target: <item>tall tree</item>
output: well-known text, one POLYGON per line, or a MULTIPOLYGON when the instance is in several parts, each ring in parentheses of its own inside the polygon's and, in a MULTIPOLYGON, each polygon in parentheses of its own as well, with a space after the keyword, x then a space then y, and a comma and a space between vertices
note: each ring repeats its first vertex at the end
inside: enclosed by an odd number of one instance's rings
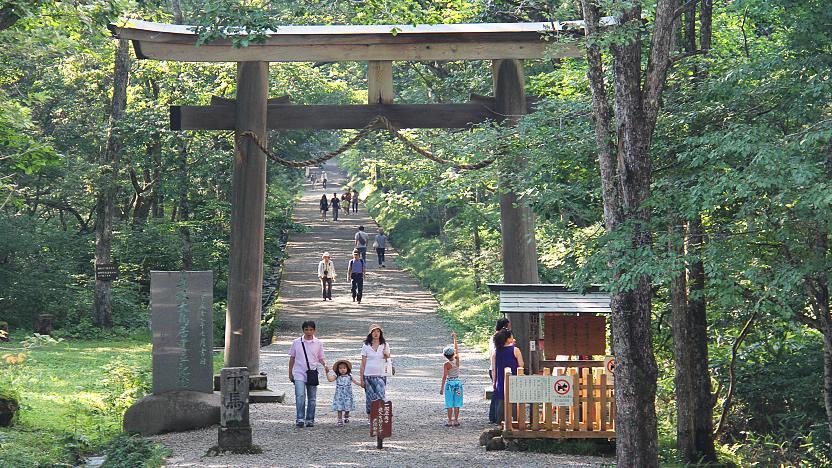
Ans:
MULTIPOLYGON (((100 171, 99 186, 96 203, 95 246, 95 264, 112 263, 112 229, 114 213, 114 200, 117 194, 118 165, 123 144, 123 138, 119 126, 124 116, 126 105, 130 62, 128 41, 120 38, 115 54, 115 61, 113 77, 113 91, 106 146, 99 157, 100 171)), ((93 306, 93 324, 110 329, 113 325, 112 316, 112 282, 95 279, 95 296, 93 306)))
POLYGON ((623 3, 620 11, 614 12, 619 22, 610 33, 615 35, 609 48, 613 59, 614 112, 609 109, 599 39, 599 2, 592 0, 580 0, 586 22, 588 71, 593 100, 593 109, 604 199, 605 225, 608 233, 624 238, 610 246, 614 280, 619 283, 614 289, 611 300, 613 344, 617 361, 615 385, 618 466, 649 467, 658 466, 655 402, 657 370, 653 349, 651 326, 652 289, 651 278, 648 274, 633 271, 624 259, 631 258, 630 250, 647 251, 652 250, 651 214, 645 203, 651 192, 652 167, 650 145, 655 127, 678 24, 679 0, 659 0, 656 5, 650 40, 646 73, 642 75, 642 9, 640 1, 623 3), (615 138, 610 134, 615 119, 615 138), (627 285, 620 284, 625 278, 627 285))

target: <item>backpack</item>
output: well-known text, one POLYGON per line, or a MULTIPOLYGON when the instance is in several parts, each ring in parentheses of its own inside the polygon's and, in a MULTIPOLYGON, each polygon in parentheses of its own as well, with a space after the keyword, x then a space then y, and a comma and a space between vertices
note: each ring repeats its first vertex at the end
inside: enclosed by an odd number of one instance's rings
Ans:
POLYGON ((364 246, 366 246, 367 243, 366 234, 359 232, 358 235, 358 239, 359 245, 364 246))

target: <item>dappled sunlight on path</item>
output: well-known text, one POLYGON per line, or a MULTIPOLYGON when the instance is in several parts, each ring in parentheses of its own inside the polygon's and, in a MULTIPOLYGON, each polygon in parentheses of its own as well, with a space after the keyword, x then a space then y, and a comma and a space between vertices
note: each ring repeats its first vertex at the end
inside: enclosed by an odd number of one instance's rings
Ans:
MULTIPOLYGON (((323 192, 320 187, 307 184, 305 193, 296 207, 294 220, 309 227, 308 232, 290 236, 279 298, 280 324, 276 342, 261 350, 261 370, 268 373, 269 387, 278 392, 286 392, 286 404, 253 404, 251 412, 254 440, 264 451, 258 455, 227 455, 216 458, 201 457, 216 440, 216 429, 161 436, 160 440, 178 447, 169 461, 175 466, 283 466, 287 465, 390 466, 502 466, 506 465, 593 466, 609 461, 605 459, 506 452, 487 452, 477 443, 480 432, 487 427, 488 402, 484 398, 484 391, 491 385, 487 375, 488 360, 481 353, 462 347, 461 377, 465 387, 465 405, 461 412, 459 429, 443 427, 447 417, 439 391, 441 379, 442 348, 450 342, 450 330, 436 313, 437 302, 397 262, 398 254, 389 248, 385 268, 378 267, 374 250, 369 244, 367 258, 368 271, 362 304, 352 302, 346 271, 353 247, 353 239, 359 225, 364 225, 372 243, 377 227, 361 203, 358 214, 342 215, 338 222, 321 220, 318 204, 323 192), (336 427, 336 413, 330 409, 335 386, 322 378, 318 392, 316 426, 312 428, 294 428, 294 390, 288 379, 288 349, 292 340, 301 334, 300 324, 307 319, 317 323, 317 336, 324 341, 328 365, 341 358, 351 359, 356 379, 359 373, 361 345, 371 323, 380 323, 390 344, 397 375, 388 381, 387 394, 394 407, 393 437, 384 441, 384 450, 377 450, 366 423, 363 389, 354 385, 356 409, 346 427, 336 427), (333 301, 322 301, 316 266, 325 251, 330 252, 338 274, 333 290, 333 301)), ((343 176, 335 166, 326 166, 331 181, 326 195, 342 194, 343 176)))

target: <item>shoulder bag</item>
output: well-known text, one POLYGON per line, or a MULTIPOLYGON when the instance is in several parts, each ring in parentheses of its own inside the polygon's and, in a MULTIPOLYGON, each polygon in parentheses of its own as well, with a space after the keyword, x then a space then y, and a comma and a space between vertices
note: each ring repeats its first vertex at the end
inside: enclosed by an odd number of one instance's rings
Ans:
POLYGON ((308 358, 303 340, 301 337, 301 342, 307 366, 306 377, 307 377, 306 381, 306 385, 315 386, 319 386, 319 374, 317 369, 312 370, 309 364, 308 358))

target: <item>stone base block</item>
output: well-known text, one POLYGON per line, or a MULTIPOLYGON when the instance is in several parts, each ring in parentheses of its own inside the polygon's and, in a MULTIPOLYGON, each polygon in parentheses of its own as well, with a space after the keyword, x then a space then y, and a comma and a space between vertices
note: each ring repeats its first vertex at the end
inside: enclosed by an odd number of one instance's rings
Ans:
MULTIPOLYGON (((264 372, 260 374, 249 377, 249 390, 252 391, 263 390, 267 390, 267 376, 264 372)), ((220 375, 214 375, 214 391, 220 391, 220 375)))
POLYGON ((145 436, 165 433, 186 431, 218 424, 220 420, 220 399, 218 394, 212 394, 190 391, 177 391, 145 396, 128 409, 124 416, 123 428, 126 433, 139 433, 145 436))
POLYGON ((218 447, 222 450, 236 450, 247 449, 252 446, 252 432, 251 427, 220 427, 218 431, 218 447))
POLYGON ((285 393, 279 393, 279 394, 268 389, 264 390, 250 391, 249 396, 249 402, 253 404, 258 403, 283 403, 285 399, 285 393))

